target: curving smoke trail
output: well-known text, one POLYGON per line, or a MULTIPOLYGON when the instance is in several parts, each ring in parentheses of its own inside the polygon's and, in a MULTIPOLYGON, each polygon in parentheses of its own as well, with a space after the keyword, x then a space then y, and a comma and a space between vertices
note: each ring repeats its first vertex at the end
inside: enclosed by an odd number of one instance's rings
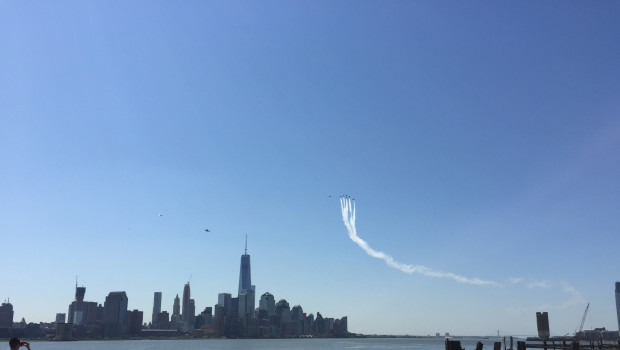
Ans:
POLYGON ((476 278, 471 278, 444 271, 436 270, 420 265, 414 265, 404 264, 396 261, 388 254, 372 249, 367 242, 357 236, 355 224, 355 202, 346 196, 340 197, 343 221, 348 231, 350 239, 363 249, 369 256, 383 260, 388 266, 409 274, 418 273, 425 276, 451 279, 461 283, 465 283, 477 285, 502 286, 498 282, 487 281, 476 278))

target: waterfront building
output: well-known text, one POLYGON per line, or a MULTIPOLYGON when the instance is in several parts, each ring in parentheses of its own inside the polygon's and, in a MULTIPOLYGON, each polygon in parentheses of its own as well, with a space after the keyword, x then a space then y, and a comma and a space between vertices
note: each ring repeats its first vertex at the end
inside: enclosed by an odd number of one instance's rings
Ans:
POLYGON ((152 316, 152 322, 151 328, 156 328, 154 329, 160 328, 158 321, 159 315, 161 311, 162 296, 162 292, 154 292, 154 298, 152 316))
POLYGON ((292 335, 298 336, 306 333, 306 330, 304 326, 304 315, 302 307, 299 305, 295 305, 291 310, 291 321, 292 335))
POLYGON ((260 300, 259 303, 259 310, 265 310, 266 312, 266 316, 268 317, 275 314, 275 299, 273 295, 268 292, 267 292, 262 295, 260 300))
POLYGON ((108 337, 116 337, 124 335, 127 312, 128 299, 126 293, 123 291, 119 291, 115 292, 110 292, 106 298, 104 305, 104 334, 108 337))
POLYGON ((314 331, 315 323, 314 315, 311 313, 305 317, 304 324, 305 334, 315 334, 315 329, 314 331))
POLYGON ((63 313, 57 313, 56 316, 55 323, 65 323, 66 315, 63 313))
POLYGON ((138 310, 134 310, 132 311, 127 311, 126 315, 125 330, 125 334, 128 336, 138 336, 142 329, 143 316, 143 312, 138 310))
POLYGON ((194 299, 190 299, 187 311, 188 314, 185 323, 185 329, 186 331, 190 331, 194 329, 195 327, 195 303, 194 299))
POLYGON ((315 327, 314 331, 316 335, 324 335, 328 333, 329 329, 324 319, 320 313, 321 312, 317 312, 316 320, 314 321, 315 327))
POLYGON ((84 301, 86 286, 78 287, 76 280, 75 293, 75 299, 69 306, 67 318, 67 322, 77 326, 82 325, 95 323, 98 320, 102 320, 98 316, 97 310, 98 304, 95 302, 84 301))
POLYGON ((58 323, 56 326, 56 332, 54 340, 67 341, 72 340, 72 324, 70 323, 58 323))
POLYGON ((615 292, 616 306, 617 316, 618 326, 619 332, 620 330, 620 282, 616 282, 615 285, 615 292))
POLYGON ((173 315, 180 315, 180 299, 178 295, 179 294, 177 294, 174 300, 173 307, 173 315))
MULTIPOLYGON (((231 301, 232 297, 230 293, 219 293, 218 296, 218 303, 217 305, 221 307, 222 316, 230 317, 231 315, 232 308, 231 307, 231 301)), ((220 316, 218 312, 216 307, 216 316, 220 316)))
POLYGON ((183 293, 182 306, 182 310, 181 312, 182 318, 185 323, 189 323, 189 306, 191 295, 190 290, 190 286, 189 282, 184 285, 183 293))
POLYGON ((13 306, 7 299, 7 301, 1 304, 0 307, 0 328, 12 328, 13 326, 13 319, 14 315, 13 306))
POLYGON ((335 335, 339 336, 343 336, 347 334, 348 332, 348 318, 346 315, 339 320, 340 321, 336 333, 335 331, 335 335))
POLYGON ((170 329, 170 317, 168 312, 166 311, 165 311, 158 313, 157 324, 159 328, 157 329, 170 329))
POLYGON ((282 300, 279 300, 275 307, 275 311, 279 318, 281 324, 283 324, 290 321, 291 319, 290 307, 288 302, 284 299, 280 299, 282 300))
POLYGON ((181 327, 182 322, 180 310, 180 299, 178 295, 179 294, 177 294, 174 300, 173 308, 173 312, 170 318, 170 328, 179 330, 181 327))
POLYGON ((255 295, 254 286, 250 289, 244 289, 240 291, 238 296, 239 306, 239 317, 243 319, 249 319, 254 318, 254 307, 255 295))
POLYGON ((206 307, 203 312, 201 312, 197 317, 196 315, 195 325, 195 329, 198 329, 203 327, 212 325, 213 322, 212 307, 206 307))
POLYGON ((550 336, 549 322, 548 313, 546 312, 536 312, 537 327, 539 339, 540 338, 544 340, 548 339, 550 336))

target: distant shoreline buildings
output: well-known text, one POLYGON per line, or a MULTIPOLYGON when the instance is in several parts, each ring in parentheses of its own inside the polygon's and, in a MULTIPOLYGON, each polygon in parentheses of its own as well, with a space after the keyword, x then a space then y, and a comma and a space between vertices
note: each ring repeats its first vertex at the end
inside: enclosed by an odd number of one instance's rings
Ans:
POLYGON ((8 301, 0 306, 0 338, 16 337, 47 338, 59 340, 146 337, 174 337, 178 336, 244 338, 317 336, 326 337, 344 337, 349 335, 346 316, 339 319, 323 317, 318 311, 316 315, 305 313, 300 305, 296 305, 291 308, 285 299, 280 299, 276 304, 274 295, 266 291, 261 297, 256 308, 256 286, 252 284, 250 257, 247 251, 247 235, 245 249, 240 261, 239 283, 237 297, 232 297, 231 293, 218 293, 217 303, 212 307, 207 307, 197 315, 189 281, 183 286, 182 303, 177 293, 172 308, 172 314, 162 310, 162 292, 154 292, 152 317, 149 323, 143 323, 143 311, 138 310, 128 311, 128 297, 125 291, 114 291, 109 293, 103 305, 94 302, 84 301, 86 288, 76 285, 75 300, 68 306, 68 314, 58 313, 54 323, 25 324, 25 320, 18 324, 13 323, 13 306, 8 301))
POLYGON ((620 332, 620 282, 616 282, 615 285, 615 292, 616 308, 617 318, 618 324, 618 328, 620 332))

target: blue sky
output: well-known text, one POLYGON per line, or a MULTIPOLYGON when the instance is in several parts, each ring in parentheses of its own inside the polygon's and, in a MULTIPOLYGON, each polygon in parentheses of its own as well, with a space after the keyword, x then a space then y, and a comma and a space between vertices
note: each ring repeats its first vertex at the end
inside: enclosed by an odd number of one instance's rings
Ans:
POLYGON ((549 311, 552 334, 573 333, 589 301, 591 309, 585 327, 617 328, 613 284, 619 279, 620 173, 620 2, 579 2, 265 1, 261 2, 209 1, 58 2, 4 1, 0 5, 0 233, 4 248, 0 297, 14 304, 15 320, 50 321, 73 300, 76 274, 86 289, 86 300, 102 303, 109 291, 126 290, 130 308, 143 310, 145 321, 150 319, 154 291, 163 292, 163 309, 171 312, 173 299, 190 278, 197 311, 216 304, 218 292, 235 293, 246 233, 257 295, 269 292, 310 313, 348 318, 351 332, 407 334, 536 334, 535 311, 549 311), (493 283, 484 285, 401 271, 370 255, 351 239, 344 224, 338 197, 345 193, 356 198, 356 234, 375 251, 384 253, 400 263, 493 283))

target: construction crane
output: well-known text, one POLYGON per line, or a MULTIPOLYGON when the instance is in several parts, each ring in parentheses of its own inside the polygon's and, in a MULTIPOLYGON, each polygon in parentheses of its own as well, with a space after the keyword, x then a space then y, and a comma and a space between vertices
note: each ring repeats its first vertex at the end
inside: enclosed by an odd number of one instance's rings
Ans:
POLYGON ((576 330, 574 335, 577 340, 579 336, 583 329, 584 325, 587 315, 589 308, 589 303, 588 303, 585 309, 578 331, 576 330))

